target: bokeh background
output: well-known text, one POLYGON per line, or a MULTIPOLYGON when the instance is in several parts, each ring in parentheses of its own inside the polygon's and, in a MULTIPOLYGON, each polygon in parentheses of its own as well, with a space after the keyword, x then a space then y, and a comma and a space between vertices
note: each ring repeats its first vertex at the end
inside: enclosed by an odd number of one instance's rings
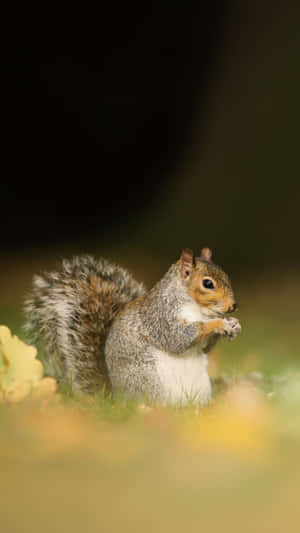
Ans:
POLYGON ((47 249, 61 242, 84 248, 106 245, 143 249, 153 257, 163 253, 168 262, 177 256, 182 245, 198 249, 206 243, 216 250, 216 257, 230 270, 243 271, 295 267, 300 261, 298 204, 299 200, 299 152, 298 148, 300 69, 299 7, 297 3, 235 2, 203 2, 193 8, 180 3, 151 7, 140 15, 124 6, 116 14, 112 8, 96 19, 84 12, 81 23, 71 15, 67 25, 58 16, 54 27, 46 17, 28 26, 21 19, 9 48, 12 55, 12 90, 10 95, 9 140, 9 178, 2 176, 2 204, 12 205, 9 216, 2 219, 2 249, 47 249), (16 212, 13 201, 17 195, 21 208, 16 212))
POLYGON ((20 308, 24 292, 36 270, 53 267, 61 256, 82 253, 105 255, 126 266, 151 286, 178 256, 183 247, 192 247, 197 253, 203 245, 211 247, 216 261, 230 274, 239 292, 240 309, 246 303, 243 292, 251 288, 253 301, 269 301, 274 313, 292 305, 299 288, 300 247, 299 242, 299 90, 300 20, 298 3, 240 2, 202 2, 196 7, 180 3, 152 6, 140 13, 126 5, 103 9, 102 13, 74 12, 65 17, 51 10, 37 19, 28 11, 19 14, 9 46, 11 68, 6 137, 9 142, 6 154, 8 164, 2 178, 1 194, 2 206, 7 212, 1 221, 1 254, 0 275, 2 306, 20 308), (269 296, 261 297, 267 286, 269 296))

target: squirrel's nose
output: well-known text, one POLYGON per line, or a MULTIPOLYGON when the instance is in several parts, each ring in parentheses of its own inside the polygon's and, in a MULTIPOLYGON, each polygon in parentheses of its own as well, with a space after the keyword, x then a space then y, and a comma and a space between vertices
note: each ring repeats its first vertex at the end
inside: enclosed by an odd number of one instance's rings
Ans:
POLYGON ((230 308, 229 306, 228 312, 231 313, 237 310, 237 304, 235 301, 230 308))

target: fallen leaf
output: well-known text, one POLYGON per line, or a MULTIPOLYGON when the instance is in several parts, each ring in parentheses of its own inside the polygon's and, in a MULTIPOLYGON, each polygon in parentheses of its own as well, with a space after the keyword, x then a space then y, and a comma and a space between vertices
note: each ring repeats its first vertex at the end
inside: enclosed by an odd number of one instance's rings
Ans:
POLYGON ((43 364, 36 358, 37 352, 35 346, 30 346, 21 341, 17 336, 11 334, 10 330, 5 326, 0 326, 0 401, 6 401, 10 403, 19 402, 29 395, 33 390, 38 394, 43 395, 55 392, 56 388, 55 380, 51 378, 46 378, 42 379, 43 373, 43 364))

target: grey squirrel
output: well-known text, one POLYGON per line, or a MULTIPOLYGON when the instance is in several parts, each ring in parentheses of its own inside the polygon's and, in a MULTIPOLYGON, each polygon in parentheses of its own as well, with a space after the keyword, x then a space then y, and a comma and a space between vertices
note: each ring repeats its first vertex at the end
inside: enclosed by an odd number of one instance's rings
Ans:
POLYGON ((178 261, 174 263, 163 277, 149 292, 124 269, 102 258, 97 260, 89 256, 76 257, 71 260, 63 260, 61 271, 35 276, 32 293, 25 303, 26 322, 25 329, 30 342, 44 341, 47 361, 58 366, 64 379, 71 379, 74 388, 81 392, 94 393, 104 386, 114 393, 119 392, 155 403, 178 405, 193 403, 205 404, 211 399, 211 386, 207 368, 207 354, 221 336, 235 337, 242 330, 238 320, 227 315, 237 308, 229 278, 221 268, 213 263, 211 251, 204 247, 199 258, 190 249, 184 249, 178 261))

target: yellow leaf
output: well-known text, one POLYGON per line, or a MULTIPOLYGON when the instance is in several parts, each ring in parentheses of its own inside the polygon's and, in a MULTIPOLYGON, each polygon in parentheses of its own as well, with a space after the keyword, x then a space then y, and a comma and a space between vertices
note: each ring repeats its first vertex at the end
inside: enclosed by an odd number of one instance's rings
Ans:
POLYGON ((244 383, 235 386, 224 396, 222 402, 214 407, 203 416, 199 417, 198 420, 188 421, 185 426, 184 439, 189 446, 195 449, 206 449, 211 451, 228 452, 246 459, 261 459, 266 457, 266 452, 270 453, 269 428, 272 421, 270 413, 259 391, 249 384, 244 383))
POLYGON ((0 401, 17 402, 25 398, 30 392, 36 388, 41 392, 46 390, 54 392, 55 387, 52 380, 41 380, 43 373, 43 366, 41 362, 36 359, 37 351, 35 347, 27 345, 16 336, 12 335, 9 329, 5 326, 0 326, 0 401))
POLYGON ((39 382, 35 387, 33 390, 33 395, 35 398, 39 397, 47 397, 55 393, 57 389, 57 384, 55 379, 50 377, 46 377, 39 381, 39 382))
POLYGON ((4 394, 4 398, 7 402, 12 403, 16 403, 24 399, 31 392, 32 386, 29 380, 18 384, 13 388, 9 390, 4 394))

